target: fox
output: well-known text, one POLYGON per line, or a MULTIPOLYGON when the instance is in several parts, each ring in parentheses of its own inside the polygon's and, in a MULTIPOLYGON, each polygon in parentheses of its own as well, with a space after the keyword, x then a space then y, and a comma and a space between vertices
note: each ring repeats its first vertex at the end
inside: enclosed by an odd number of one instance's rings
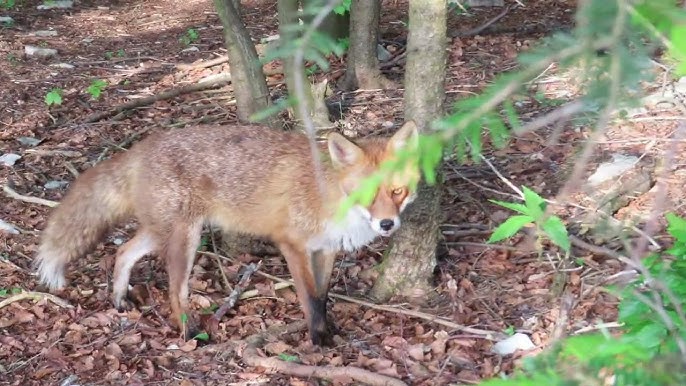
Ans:
POLYGON ((112 284, 112 300, 116 309, 124 310, 132 267, 145 255, 156 254, 166 266, 171 320, 181 331, 188 326, 187 310, 189 291, 188 282, 204 224, 211 224, 225 231, 264 237, 271 240, 285 258, 307 326, 311 342, 318 346, 332 344, 326 315, 328 294, 336 254, 341 251, 352 251, 368 244, 380 236, 391 236, 401 225, 400 214, 416 197, 416 183, 420 177, 418 166, 410 164, 384 178, 369 206, 355 205, 342 216, 336 216, 341 203, 369 176, 376 172, 384 161, 395 159, 401 149, 418 144, 418 129, 414 122, 408 121, 391 137, 374 136, 354 141, 336 132, 329 133, 325 141, 317 142, 319 168, 315 164, 309 138, 302 132, 277 130, 255 124, 221 125, 204 125, 149 135, 126 151, 118 153, 86 170, 75 179, 59 204, 48 217, 37 251, 35 262, 39 283, 54 292, 66 286, 65 270, 68 263, 87 254, 113 226, 127 220, 136 219, 139 225, 132 238, 118 248, 114 264, 112 284))

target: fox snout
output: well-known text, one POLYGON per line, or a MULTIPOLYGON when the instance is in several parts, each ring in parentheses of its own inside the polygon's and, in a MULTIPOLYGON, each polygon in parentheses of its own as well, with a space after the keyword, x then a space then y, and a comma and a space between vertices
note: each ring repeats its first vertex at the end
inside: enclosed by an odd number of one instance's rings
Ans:
POLYGON ((380 219, 372 218, 371 225, 373 230, 382 236, 387 237, 391 235, 400 227, 401 221, 398 215, 393 217, 380 219))

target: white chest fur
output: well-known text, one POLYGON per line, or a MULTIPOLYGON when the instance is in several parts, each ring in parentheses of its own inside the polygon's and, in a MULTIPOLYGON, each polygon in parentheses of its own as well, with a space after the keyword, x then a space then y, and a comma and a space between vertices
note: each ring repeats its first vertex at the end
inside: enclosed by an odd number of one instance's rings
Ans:
POLYGON ((369 220, 367 219, 368 215, 365 210, 359 207, 353 207, 343 219, 339 221, 331 220, 327 221, 322 232, 311 238, 307 243, 307 248, 311 251, 321 250, 336 251, 342 250, 351 251, 366 245, 375 239, 378 234, 371 228, 369 220))

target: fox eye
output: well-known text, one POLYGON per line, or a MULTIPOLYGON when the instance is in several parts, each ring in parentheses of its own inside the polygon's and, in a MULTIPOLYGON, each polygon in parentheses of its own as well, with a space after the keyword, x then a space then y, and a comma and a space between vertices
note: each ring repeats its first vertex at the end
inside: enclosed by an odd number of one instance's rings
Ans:
POLYGON ((397 196, 403 194, 404 190, 404 188, 397 188, 392 190, 392 195, 397 196))

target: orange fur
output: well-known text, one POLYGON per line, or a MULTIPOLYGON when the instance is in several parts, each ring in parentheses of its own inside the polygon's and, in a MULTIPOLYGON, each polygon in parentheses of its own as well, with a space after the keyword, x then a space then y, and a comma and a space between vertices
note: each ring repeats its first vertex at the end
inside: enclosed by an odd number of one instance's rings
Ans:
POLYGON ((115 265, 113 294, 115 306, 121 307, 133 265, 146 254, 158 253, 165 262, 169 277, 169 295, 173 319, 181 327, 181 316, 186 310, 189 276, 203 223, 210 222, 228 231, 237 231, 271 238, 284 254, 308 323, 311 340, 318 345, 329 339, 325 318, 327 294, 336 251, 361 247, 379 235, 389 235, 399 227, 399 212, 414 196, 408 187, 420 177, 417 170, 409 168, 385 181, 369 208, 354 207, 342 222, 335 222, 334 216, 338 206, 363 178, 376 171, 382 161, 393 157, 397 148, 409 142, 416 143, 417 131, 414 123, 408 122, 391 139, 371 138, 355 144, 338 134, 331 134, 328 140, 328 153, 322 145, 324 193, 319 191, 307 138, 299 133, 278 131, 259 126, 201 126, 150 136, 130 149, 84 172, 74 183, 61 203, 50 216, 37 256, 38 271, 42 282, 52 290, 65 286, 64 269, 68 261, 84 256, 113 224, 128 218, 136 218, 140 225, 136 236, 119 249, 115 265))

